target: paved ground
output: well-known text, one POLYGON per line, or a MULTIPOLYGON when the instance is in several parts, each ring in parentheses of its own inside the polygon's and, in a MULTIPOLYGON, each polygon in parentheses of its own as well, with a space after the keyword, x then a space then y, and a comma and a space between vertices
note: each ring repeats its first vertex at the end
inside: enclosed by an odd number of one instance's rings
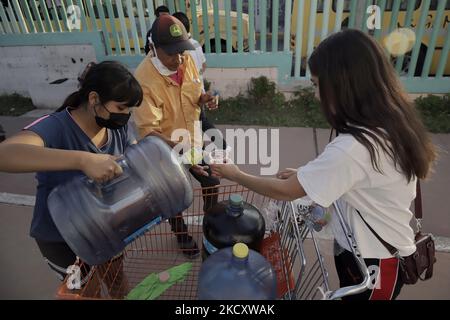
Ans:
MULTIPOLYGON (((11 194, 34 196, 36 183, 33 174, 6 174, 0 173, 0 299, 53 299, 59 282, 43 261, 35 242, 28 235, 32 214, 32 207, 6 204, 3 202, 16 203, 21 201, 16 198, 11 198, 11 194)), ((425 221, 424 226, 426 231, 430 231, 439 236, 450 237, 450 210, 447 205, 448 191, 450 187, 450 139, 449 135, 433 135, 434 141, 440 145, 443 150, 440 161, 431 180, 423 184, 425 221)), ((313 159, 316 153, 313 130, 305 128, 282 128, 280 132, 280 153, 283 157, 280 161, 280 167, 296 167, 313 159)), ((405 287, 399 298, 404 299, 450 299, 450 253, 439 252, 434 277, 429 281, 420 283, 414 286, 405 287)), ((16 132, 25 125, 31 122, 37 115, 31 117, 0 117, 0 122, 8 136, 16 132)), ((330 274, 330 283, 335 289, 337 284, 329 241, 321 239, 321 246, 330 274)), ((318 151, 320 152, 327 142, 328 134, 326 130, 317 130, 318 151)), ((242 168, 249 172, 259 174, 259 165, 247 165, 242 168)), ((444 242, 447 238, 442 238, 442 248, 447 247, 444 242)), ((25 202, 30 201, 30 197, 25 197, 25 202)))

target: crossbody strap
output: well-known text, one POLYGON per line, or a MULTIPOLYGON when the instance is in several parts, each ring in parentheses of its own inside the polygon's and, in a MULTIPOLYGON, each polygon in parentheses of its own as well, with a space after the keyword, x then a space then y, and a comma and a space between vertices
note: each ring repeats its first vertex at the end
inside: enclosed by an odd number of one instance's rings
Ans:
POLYGON ((370 230, 376 237, 385 247, 392 255, 397 256, 398 254, 398 250, 394 247, 381 238, 375 231, 365 220, 362 216, 360 212, 357 210, 356 210, 361 218, 370 230))
POLYGON ((423 216, 422 211, 422 205, 421 188, 420 181, 421 180, 417 179, 416 189, 415 208, 415 218, 421 220, 423 216))

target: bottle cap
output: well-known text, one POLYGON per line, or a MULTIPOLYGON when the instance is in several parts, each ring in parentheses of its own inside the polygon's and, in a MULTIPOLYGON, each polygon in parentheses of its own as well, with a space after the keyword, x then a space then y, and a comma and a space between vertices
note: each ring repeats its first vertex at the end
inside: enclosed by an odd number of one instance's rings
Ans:
POLYGON ((243 202, 242 196, 238 194, 231 194, 229 200, 231 205, 237 206, 241 206, 243 202))
POLYGON ((249 249, 247 245, 243 243, 236 243, 233 247, 233 255, 238 258, 246 258, 249 254, 249 249))

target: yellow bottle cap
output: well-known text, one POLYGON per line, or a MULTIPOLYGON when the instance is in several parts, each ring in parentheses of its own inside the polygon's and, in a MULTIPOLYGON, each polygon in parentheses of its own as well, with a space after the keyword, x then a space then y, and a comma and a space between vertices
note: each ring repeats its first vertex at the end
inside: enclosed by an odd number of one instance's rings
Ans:
POLYGON ((233 246, 233 255, 238 258, 246 258, 249 254, 249 249, 247 245, 243 243, 238 243, 233 246))

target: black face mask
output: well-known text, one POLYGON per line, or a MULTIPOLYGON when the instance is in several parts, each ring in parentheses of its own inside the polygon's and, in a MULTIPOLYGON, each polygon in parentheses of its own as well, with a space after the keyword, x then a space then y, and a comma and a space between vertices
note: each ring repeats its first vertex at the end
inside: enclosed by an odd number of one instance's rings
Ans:
POLYGON ((95 119, 98 126, 103 127, 114 130, 119 129, 126 125, 131 115, 131 113, 126 114, 122 113, 115 113, 111 112, 103 105, 102 105, 109 114, 109 119, 105 119, 98 116, 96 112, 95 107, 94 109, 95 115, 96 113, 95 119))

